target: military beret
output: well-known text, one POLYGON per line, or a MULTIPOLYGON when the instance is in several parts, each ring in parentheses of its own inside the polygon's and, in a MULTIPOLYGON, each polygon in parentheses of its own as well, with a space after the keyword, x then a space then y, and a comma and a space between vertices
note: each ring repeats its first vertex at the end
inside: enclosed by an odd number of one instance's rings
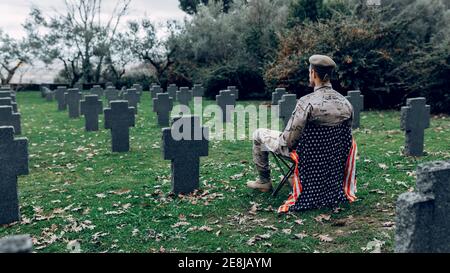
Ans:
POLYGON ((314 55, 310 57, 309 62, 312 65, 317 67, 332 68, 336 68, 336 63, 329 57, 325 55, 314 55))

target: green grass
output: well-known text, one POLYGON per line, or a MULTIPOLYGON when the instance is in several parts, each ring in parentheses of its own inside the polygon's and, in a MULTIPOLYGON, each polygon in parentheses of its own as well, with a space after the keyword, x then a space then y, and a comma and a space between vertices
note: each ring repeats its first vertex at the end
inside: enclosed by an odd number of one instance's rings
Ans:
POLYGON ((201 191, 192 197, 175 197, 170 194, 170 161, 163 161, 160 148, 161 130, 157 125, 148 92, 140 105, 135 128, 131 128, 131 152, 113 155, 110 150, 110 132, 106 130, 90 133, 84 132, 84 119, 69 119, 67 112, 56 112, 56 103, 45 102, 37 93, 18 93, 18 102, 22 117, 23 136, 29 138, 30 174, 19 178, 19 187, 22 222, 0 228, 0 236, 28 233, 34 237, 36 252, 68 252, 67 243, 77 240, 83 252, 330 252, 362 252, 369 242, 376 240, 383 242, 382 252, 393 252, 394 242, 395 199, 403 192, 414 189, 415 183, 414 171, 419 163, 450 158, 449 142, 450 122, 449 117, 433 117, 430 129, 426 129, 426 156, 420 158, 404 157, 401 152, 405 135, 399 130, 399 113, 394 111, 382 112, 375 111, 362 113, 362 128, 354 132, 360 149, 357 164, 359 192, 358 201, 337 211, 321 210, 280 216, 274 211, 287 197, 289 188, 284 188, 276 199, 267 194, 254 192, 246 188, 245 181, 256 178, 251 155, 251 141, 211 141, 210 156, 201 159, 201 191), (256 235, 267 235, 253 244, 247 243, 256 235), (317 221, 320 214, 329 220, 317 221), (305 234, 305 238, 299 239, 294 234, 305 234), (189 225, 175 224, 186 221, 189 225), (256 204, 257 212, 251 211, 256 204))

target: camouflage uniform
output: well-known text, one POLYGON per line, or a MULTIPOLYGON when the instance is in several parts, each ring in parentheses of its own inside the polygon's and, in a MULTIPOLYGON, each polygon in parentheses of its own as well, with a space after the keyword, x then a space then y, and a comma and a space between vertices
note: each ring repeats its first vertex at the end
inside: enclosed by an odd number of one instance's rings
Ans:
POLYGON ((339 124, 348 119, 353 119, 353 108, 349 101, 344 96, 333 90, 331 84, 327 84, 315 88, 315 92, 303 97, 299 100, 291 118, 283 132, 265 129, 257 129, 253 135, 253 158, 262 183, 270 182, 269 151, 273 152, 282 156, 289 157, 290 151, 295 150, 303 130, 307 122, 314 122, 321 125, 328 126, 334 126, 339 124))

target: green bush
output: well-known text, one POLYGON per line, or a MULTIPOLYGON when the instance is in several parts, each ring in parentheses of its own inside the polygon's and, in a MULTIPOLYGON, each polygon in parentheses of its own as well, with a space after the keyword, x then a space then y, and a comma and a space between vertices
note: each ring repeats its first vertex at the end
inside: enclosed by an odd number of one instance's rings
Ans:
POLYGON ((242 65, 237 67, 229 66, 221 66, 213 71, 206 77, 205 92, 205 96, 211 99, 215 99, 215 96, 218 95, 221 90, 225 90, 229 86, 236 86, 240 90, 239 97, 241 99, 246 99, 262 97, 265 95, 265 85, 263 77, 260 71, 257 71, 247 66, 242 65))

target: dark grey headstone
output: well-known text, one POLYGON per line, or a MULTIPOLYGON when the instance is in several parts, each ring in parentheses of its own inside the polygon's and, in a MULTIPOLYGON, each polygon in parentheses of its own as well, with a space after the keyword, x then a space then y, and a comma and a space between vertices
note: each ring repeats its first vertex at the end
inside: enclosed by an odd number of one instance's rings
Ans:
POLYGON ((189 89, 188 87, 181 87, 177 93, 177 102, 178 100, 179 104, 189 106, 189 104, 192 99, 192 93, 189 89))
POLYGON ((352 104, 353 110, 353 120, 352 129, 356 129, 360 127, 360 114, 364 109, 364 97, 359 90, 355 90, 353 91, 349 91, 347 96, 346 97, 348 101, 352 104))
POLYGON ((279 118, 283 120, 284 126, 288 126, 287 125, 289 121, 292 116, 293 112, 295 109, 297 103, 297 99, 295 94, 286 94, 288 95, 283 95, 281 100, 279 102, 279 118))
POLYGON ((164 93, 163 88, 162 90, 161 86, 157 85, 153 85, 150 90, 151 96, 152 99, 156 98, 158 93, 164 93))
POLYGON ((52 102, 54 99, 54 92, 52 91, 48 91, 47 93, 46 91, 45 97, 47 102, 52 102))
POLYGON ((111 101, 111 107, 104 109, 105 129, 111 129, 112 141, 112 152, 128 152, 130 147, 129 142, 129 127, 135 127, 135 121, 134 108, 128 106, 128 101, 111 101))
POLYGON ((417 172, 417 192, 410 192, 400 195, 397 201, 396 214, 396 220, 395 251, 401 253, 450 253, 450 180, 450 161, 439 161, 419 165, 417 172))
POLYGON ((67 104, 65 98, 65 93, 67 93, 67 88, 63 86, 58 86, 58 87, 55 91, 55 99, 57 100, 58 106, 58 111, 65 111, 67 108, 67 104))
POLYGON ((82 95, 79 89, 68 89, 66 94, 65 92, 65 100, 67 104, 69 112, 69 118, 78 118, 80 115, 80 102, 82 98, 82 95))
POLYGON ((107 87, 107 89, 105 91, 105 96, 109 104, 113 101, 119 100, 121 99, 120 92, 120 91, 115 88, 110 86, 111 87, 107 87))
POLYGON ((143 91, 143 87, 139 84, 133 84, 132 89, 136 89, 139 95, 141 95, 143 91))
POLYGON ((280 99, 281 101, 282 96, 286 94, 286 89, 284 88, 277 88, 272 94, 272 105, 278 105, 279 101, 280 99))
POLYGON ((128 89, 125 93, 123 97, 123 99, 128 101, 129 105, 130 106, 135 108, 135 114, 139 113, 138 112, 138 104, 140 101, 140 97, 137 90, 135 89, 128 89))
POLYGON ((169 120, 170 114, 173 108, 173 99, 171 98, 170 97, 168 93, 162 93, 158 94, 156 99, 153 99, 153 111, 157 113, 158 119, 158 125, 161 126, 169 126, 169 120))
POLYGON ((236 98, 233 92, 228 90, 223 90, 225 91, 220 91, 220 94, 216 96, 216 102, 218 106, 222 109, 222 121, 225 122, 229 122, 231 121, 231 117, 234 112, 234 109, 236 105, 236 98))
POLYGON ((176 100, 176 95, 178 91, 178 87, 174 84, 170 84, 167 89, 167 93, 168 93, 170 98, 174 100, 176 100))
POLYGON ((11 106, 13 108, 13 112, 16 113, 18 113, 18 110, 17 103, 13 102, 12 99, 13 98, 8 97, 10 98, 0 98, 0 106, 11 106))
POLYGON ((28 140, 25 138, 18 138, 14 139, 14 128, 10 126, 0 126, 0 208, 0 225, 13 223, 19 221, 20 219, 19 205, 17 185, 17 177, 20 175, 28 175, 28 140))
POLYGON ((104 89, 99 85, 94 85, 91 89, 91 91, 90 89, 91 94, 96 95, 100 98, 102 98, 104 95, 104 89))
POLYGON ((407 106, 401 108, 401 129, 405 131, 405 154, 411 156, 422 156, 424 147, 424 130, 430 126, 430 106, 426 104, 426 98, 413 98, 407 100, 407 106))
POLYGON ((203 97, 204 95, 204 91, 205 91, 203 86, 200 84, 194 84, 193 89, 192 87, 192 91, 193 97, 203 97))
POLYGON ((32 239, 30 235, 17 235, 13 236, 10 236, 1 238, 0 241, 0 253, 9 254, 17 254, 32 253, 33 251, 33 246, 32 239))
POLYGON ((195 116, 184 116, 175 118, 171 128, 164 128, 162 131, 162 143, 163 147, 162 151, 164 160, 171 160, 172 182, 172 191, 176 194, 189 194, 199 188, 199 179, 200 157, 204 156, 208 156, 209 132, 208 128, 201 126, 199 117, 195 116), (179 135, 181 133, 187 137, 181 139, 179 135))
POLYGON ((21 115, 18 113, 14 113, 13 110, 12 106, 0 106, 0 126, 12 126, 14 129, 16 135, 20 135, 21 133, 21 115))
POLYGON ((89 132, 90 131, 98 131, 99 129, 99 125, 98 116, 102 114, 103 112, 103 104, 102 102, 97 95, 87 95, 82 102, 81 100, 80 106, 81 114, 85 116, 85 130, 89 132))
POLYGON ((236 86, 228 86, 227 89, 228 90, 232 92, 235 96, 236 100, 240 99, 239 98, 239 91, 236 86))
POLYGON ((16 99, 16 95, 14 91, 8 90, 10 91, 0 91, 0 98, 11 98, 13 102, 17 102, 16 99))

